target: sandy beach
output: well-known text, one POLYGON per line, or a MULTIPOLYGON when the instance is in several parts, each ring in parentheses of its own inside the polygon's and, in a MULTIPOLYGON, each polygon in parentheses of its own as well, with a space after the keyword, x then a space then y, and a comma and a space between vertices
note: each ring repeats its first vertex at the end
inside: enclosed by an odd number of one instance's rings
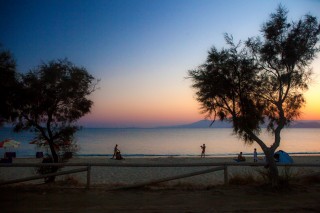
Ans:
MULTIPOLYGON (((107 186, 122 186, 130 184, 142 183, 148 181, 180 175, 209 169, 214 167, 146 167, 109 167, 95 166, 91 168, 91 187, 102 185, 107 186)), ((124 160, 116 160, 100 157, 94 157, 82 158, 74 157, 68 163, 112 163, 121 166, 128 164, 181 164, 204 163, 234 163, 233 158, 178 158, 172 157, 164 158, 127 158, 124 160)), ((162 183, 167 186, 182 185, 191 185, 200 188, 205 188, 209 186, 223 184, 224 182, 224 170, 203 174, 162 183)), ((0 181, 4 181, 36 175, 35 168, 29 167, 0 167, 0 181)), ((246 166, 228 166, 228 175, 229 179, 238 175, 250 175, 255 177, 259 177, 260 171, 264 171, 264 167, 246 166)), ((62 181, 67 179, 71 179, 80 185, 85 184, 87 180, 87 172, 82 172, 80 173, 65 175, 57 177, 57 181, 62 181)), ((298 163, 320 164, 320 156, 293 156, 294 162, 300 164, 298 163)), ((320 171, 319 167, 298 167, 289 169, 292 175, 301 175, 320 171)), ((22 158, 15 158, 12 163, 40 163, 42 159, 22 158)), ((43 179, 25 182, 24 184, 43 184, 43 179)), ((64 171, 82 167, 65 167, 60 171, 64 171)), ((253 162, 252 158, 247 158, 247 162, 253 162)), ((280 167, 280 173, 283 172, 283 167, 280 167)))
MULTIPOLYGON (((30 181, 17 185, 5 185, 0 187, 1 191, 0 196, 1 212, 13 213, 18 212, 104 212, 135 212, 139 213, 154 212, 186 212, 190 213, 203 212, 318 212, 320 206, 319 202, 320 188, 319 182, 307 183, 293 183, 280 192, 272 190, 268 187, 260 184, 235 184, 223 185, 223 171, 216 172, 177 180, 166 182, 162 185, 134 190, 123 190, 109 191, 114 187, 143 182, 207 169, 207 167, 192 168, 186 167, 169 168, 165 167, 146 168, 122 167, 99 167, 92 167, 91 181, 92 181, 90 190, 85 189, 86 177, 86 172, 58 177, 55 184, 43 184, 43 180, 30 181)), ((72 158, 69 163, 115 163, 120 165, 136 163, 144 164, 216 163, 234 162, 232 158, 131 158, 119 161, 103 158, 94 158, 72 158)), ((34 168, 0 167, 0 181, 2 181, 36 175, 34 168)), ((239 175, 248 175, 259 176, 259 171, 264 167, 248 166, 228 166, 229 178, 239 175)), ((320 164, 320 156, 294 156, 295 163, 301 163, 320 164)), ((300 167, 290 170, 293 175, 308 174, 320 171, 320 167, 300 167)), ((15 158, 13 163, 20 163, 24 162, 33 163, 42 161, 38 159, 15 158)), ((246 162, 252 162, 252 158, 248 158, 246 162)), ((64 171, 72 168, 63 168, 64 171)))

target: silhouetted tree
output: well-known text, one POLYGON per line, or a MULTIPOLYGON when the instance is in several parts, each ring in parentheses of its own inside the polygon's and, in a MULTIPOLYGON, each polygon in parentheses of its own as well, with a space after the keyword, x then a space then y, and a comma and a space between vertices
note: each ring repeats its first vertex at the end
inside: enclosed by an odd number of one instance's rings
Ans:
POLYGON ((16 71, 16 64, 14 59, 12 55, 9 51, 4 50, 0 50, 0 81, 1 79, 0 88, 0 98, 1 102, 0 107, 0 126, 1 126, 6 122, 10 121, 14 119, 16 115, 14 112, 14 106, 16 101, 16 97, 18 86, 18 77, 16 71))
POLYGON ((58 157, 56 147, 61 147, 72 140, 73 135, 79 128, 76 124, 77 120, 89 112, 93 102, 87 98, 95 89, 96 82, 93 76, 89 74, 85 68, 76 66, 67 60, 57 60, 42 64, 37 68, 22 76, 21 82, 23 87, 20 93, 20 104, 18 108, 19 118, 15 124, 15 131, 25 130, 29 130, 37 132, 40 138, 48 142, 52 156, 54 162, 58 162, 58 157))
POLYGON ((219 51, 214 47, 209 51, 206 63, 188 72, 188 76, 193 80, 193 86, 196 90, 197 100, 201 103, 203 112, 214 119, 226 120, 233 123, 234 132, 247 143, 251 144, 255 142, 260 146, 265 154, 269 166, 270 180, 273 187, 277 187, 279 182, 279 175, 276 163, 273 157, 275 150, 279 147, 281 139, 280 135, 283 128, 289 126, 291 122, 299 116, 301 108, 305 102, 303 92, 307 89, 311 74, 309 66, 319 50, 318 43, 320 31, 320 27, 316 17, 308 15, 296 22, 288 23, 287 18, 287 12, 284 7, 278 6, 276 13, 272 13, 269 20, 262 27, 261 31, 263 37, 249 38, 243 45, 239 44, 235 45, 231 35, 224 35, 229 48, 219 51), (267 124, 267 131, 274 136, 271 147, 267 145, 259 136, 263 124, 267 124))

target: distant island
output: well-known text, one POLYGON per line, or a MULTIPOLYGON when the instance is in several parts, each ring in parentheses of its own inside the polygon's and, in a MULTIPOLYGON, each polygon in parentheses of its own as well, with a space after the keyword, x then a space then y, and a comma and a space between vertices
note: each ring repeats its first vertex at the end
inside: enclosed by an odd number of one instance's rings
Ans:
MULTIPOLYGON (((201 120, 193 123, 180 125, 168 126, 163 126, 158 128, 232 128, 232 123, 224 122, 217 120, 212 123, 212 121, 210 120, 201 120)), ((288 127, 291 128, 320 128, 320 121, 314 121, 302 120, 300 121, 295 121, 288 127)))

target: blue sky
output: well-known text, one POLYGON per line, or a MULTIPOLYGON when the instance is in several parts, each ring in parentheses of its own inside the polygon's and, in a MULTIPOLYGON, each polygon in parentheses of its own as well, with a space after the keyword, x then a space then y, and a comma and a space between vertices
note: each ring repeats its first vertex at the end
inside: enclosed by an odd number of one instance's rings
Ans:
MULTIPOLYGON (((219 48, 224 47, 223 33, 231 33, 236 40, 244 40, 249 37, 258 35, 261 26, 275 10, 280 3, 289 10, 289 19, 297 20, 307 13, 317 15, 320 10, 320 1, 312 0, 291 0, 287 1, 265 0, 223 0, 219 1, 207 0, 116 0, 109 1, 85 0, 45 0, 11 1, 0 0, 0 10, 2 18, 0 20, 0 43, 12 52, 17 62, 19 71, 24 72, 52 59, 67 58, 77 65, 83 66, 97 78, 101 79, 100 89, 93 94, 92 98, 95 103, 90 114, 84 117, 81 121, 84 125, 113 127, 120 126, 152 126, 190 122, 202 119, 190 81, 185 79, 188 70, 193 69, 205 61, 208 50, 214 45, 219 48)), ((319 59, 315 63, 315 73, 320 76, 319 59)), ((320 87, 316 80, 314 94, 320 87)))

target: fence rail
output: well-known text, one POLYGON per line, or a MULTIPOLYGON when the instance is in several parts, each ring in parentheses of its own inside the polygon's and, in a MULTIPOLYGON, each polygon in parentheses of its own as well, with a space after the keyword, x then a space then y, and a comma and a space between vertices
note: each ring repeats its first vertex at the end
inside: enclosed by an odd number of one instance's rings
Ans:
MULTIPOLYGON (((228 166, 266 166, 266 163, 248 163, 244 162, 236 163, 226 162, 224 163, 191 163, 161 164, 157 164, 125 163, 121 164, 117 163, 1 163, 0 167, 41 167, 45 166, 70 167, 85 167, 82 168, 64 171, 42 175, 33 176, 29 177, 6 181, 0 182, 0 186, 10 184, 28 181, 37 179, 41 179, 47 177, 63 175, 81 172, 87 172, 87 181, 86 188, 90 188, 91 176, 91 167, 215 167, 201 171, 184 174, 171 177, 154 180, 142 183, 134 184, 118 188, 131 188, 144 186, 171 180, 173 180, 212 172, 224 170, 224 184, 228 184, 228 166)), ((286 164, 278 163, 277 166, 300 167, 320 167, 320 164, 307 164, 303 163, 297 164, 286 164)))
POLYGON ((87 166, 86 168, 75 169, 71 170, 58 172, 54 173, 52 173, 41 175, 32 176, 24 178, 23 178, 12 180, 1 182, 0 181, 0 186, 3 185, 11 184, 16 183, 28 181, 33 180, 40 179, 48 177, 57 176, 63 175, 76 173, 81 172, 88 171, 88 170, 87 166))
MULTIPOLYGON (((29 167, 52 166, 64 167, 68 166, 72 167, 83 166, 106 167, 197 167, 220 166, 264 166, 267 164, 265 163, 258 163, 234 162, 236 163, 231 162, 227 162, 221 163, 222 162, 218 163, 178 163, 170 164, 166 163, 156 164, 147 163, 149 164, 135 163, 81 163, 2 163, 1 162, 0 167, 29 167)), ((320 167, 320 164, 295 163, 291 164, 277 163, 278 166, 282 166, 303 167, 320 167)))

